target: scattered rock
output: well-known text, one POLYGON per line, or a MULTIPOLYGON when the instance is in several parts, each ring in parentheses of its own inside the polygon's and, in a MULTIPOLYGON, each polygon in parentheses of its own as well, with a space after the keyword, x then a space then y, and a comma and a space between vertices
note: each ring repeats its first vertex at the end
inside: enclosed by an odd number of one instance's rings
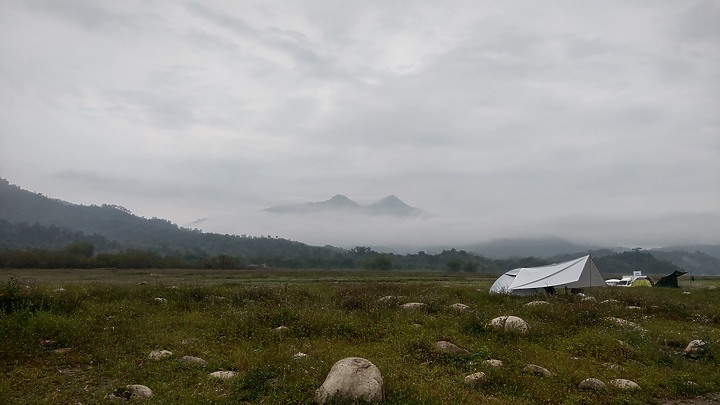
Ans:
POLYGON ((162 304, 167 303, 167 299, 159 297, 153 299, 155 300, 155 301, 162 304))
POLYGON ((708 290, 715 290, 718 288, 715 286, 710 286, 709 285, 708 290))
POLYGON ((503 366, 503 362, 500 360, 494 359, 491 359, 483 361, 483 365, 484 364, 491 367, 501 367, 503 366))
POLYGON ((142 281, 137 284, 139 285, 147 285, 147 282, 146 281, 142 281))
POLYGON ((591 296, 588 296, 581 299, 581 302, 596 302, 596 298, 591 296))
POLYGON ((534 364, 528 364, 524 367, 523 371, 527 373, 532 374, 546 378, 550 378, 554 374, 545 368, 534 364))
POLYGON ((459 310, 463 311, 471 309, 470 308, 469 306, 461 303, 457 303, 450 305, 451 310, 452 309, 459 310))
POLYGON ((324 382, 315 393, 314 402, 318 404, 339 403, 356 403, 361 402, 378 403, 383 400, 383 379, 378 368, 368 360, 357 357, 350 357, 338 361, 333 365, 324 382))
POLYGON ((609 385, 622 390, 631 390, 640 389, 640 386, 638 384, 631 380, 625 379, 614 379, 609 381, 609 385))
POLYGON ((149 357, 154 360, 160 360, 171 356, 174 354, 170 351, 166 350, 162 349, 164 350, 154 350, 150 352, 149 357))
POLYGON ((422 326, 421 324, 415 323, 412 325, 416 328, 421 328, 422 326))
POLYGON ((282 324, 281 326, 274 328, 275 331, 280 332, 288 331, 290 329, 282 324))
POLYGON ((184 356, 179 359, 179 363, 180 362, 184 364, 198 366, 206 366, 207 362, 203 359, 198 357, 190 356, 184 356))
POLYGON ((62 292, 66 290, 62 287, 55 289, 52 291, 57 292, 62 292))
POLYGON ((475 385, 480 384, 486 381, 487 379, 485 373, 481 372, 477 372, 466 376, 465 375, 464 382, 467 385, 475 385))
POLYGON ((148 387, 143 385, 135 384, 130 384, 132 385, 127 385, 121 388, 116 389, 113 393, 109 394, 106 398, 113 400, 134 401, 138 401, 149 398, 153 396, 152 390, 148 387))
POLYGON ((215 371, 217 372, 210 373, 209 376, 215 378, 224 380, 234 378, 237 374, 237 373, 233 371, 215 371))
POLYGON ((532 301, 525 304, 525 306, 530 307, 541 306, 545 305, 549 305, 549 302, 542 300, 538 300, 536 301, 532 301))
POLYGON ((690 295, 692 293, 688 291, 684 291, 683 294, 688 295, 690 295))
POLYGON ((386 302, 391 301, 396 299, 398 298, 392 295, 386 295, 388 296, 384 296, 378 299, 378 302, 386 302))
POLYGON ((607 299, 600 302, 602 304, 607 304, 618 305, 622 303, 619 300, 615 299, 607 299))
POLYGON ((465 355, 470 354, 468 350, 461 348, 452 343, 445 341, 437 341, 434 346, 437 351, 442 353, 458 355, 465 355))
POLYGON ((307 357, 307 354, 301 352, 297 352, 299 353, 296 353, 292 356, 293 360, 299 360, 304 358, 307 357))
POLYGON ((528 323, 521 318, 514 316, 500 316, 502 317, 497 317, 491 320, 490 325, 495 328, 501 329, 507 332, 513 332, 523 334, 527 333, 529 329, 528 323))
POLYGON ((598 379, 594 378, 588 378, 579 383, 578 388, 582 390, 602 391, 607 390, 607 386, 603 382, 598 379))
POLYGON ((695 339, 691 341, 684 350, 684 355, 695 358, 701 356, 706 351, 708 343, 704 341, 695 339))
POLYGON ((619 365, 611 363, 604 363, 603 366, 604 367, 609 370, 618 371, 622 370, 623 368, 619 365))
POLYGON ((418 302, 409 302, 411 303, 402 304, 400 307, 404 309, 425 309, 428 307, 427 304, 418 302))
POLYGON ((637 324, 634 323, 621 318, 613 317, 606 317, 602 319, 606 320, 605 321, 613 323, 620 326, 629 328, 637 331, 643 333, 644 333, 648 331, 637 324))
POLYGON ((643 309, 639 306, 627 306, 627 309, 634 310, 638 310, 643 309))
POLYGON ((53 353, 58 354, 63 354, 68 352, 72 350, 73 349, 65 347, 63 348, 59 348, 52 350, 53 353))

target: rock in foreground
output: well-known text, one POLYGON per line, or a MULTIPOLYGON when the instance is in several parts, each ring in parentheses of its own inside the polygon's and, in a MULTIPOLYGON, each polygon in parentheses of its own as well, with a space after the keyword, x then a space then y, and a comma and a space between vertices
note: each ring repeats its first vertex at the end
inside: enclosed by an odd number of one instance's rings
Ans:
POLYGON ((383 380, 379 369, 368 360, 357 357, 349 357, 336 362, 331 369, 321 387, 315 391, 314 401, 318 404, 341 403, 380 403, 383 398, 383 380))
POLYGON ((507 332, 511 332, 523 334, 527 333, 529 329, 528 323, 521 318, 515 316, 500 316, 502 317, 497 317, 491 320, 490 325, 495 328, 503 330, 507 332))

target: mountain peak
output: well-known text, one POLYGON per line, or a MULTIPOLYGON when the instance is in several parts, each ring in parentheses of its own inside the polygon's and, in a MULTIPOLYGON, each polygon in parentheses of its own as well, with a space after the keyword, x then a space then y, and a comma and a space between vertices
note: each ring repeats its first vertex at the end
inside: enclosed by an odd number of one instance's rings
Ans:
POLYGON ((299 214, 312 213, 316 214, 337 211, 347 212, 356 214, 377 216, 378 215, 396 216, 401 217, 414 216, 419 214, 423 211, 410 206, 404 202, 394 194, 389 195, 374 203, 369 205, 361 205, 342 194, 337 194, 327 200, 323 201, 272 207, 266 209, 265 211, 277 213, 294 213, 299 214))

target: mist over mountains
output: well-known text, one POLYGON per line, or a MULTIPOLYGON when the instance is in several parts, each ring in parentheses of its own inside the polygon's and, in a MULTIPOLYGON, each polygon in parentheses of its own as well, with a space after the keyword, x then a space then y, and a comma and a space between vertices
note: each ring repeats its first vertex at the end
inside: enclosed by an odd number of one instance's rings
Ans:
POLYGON ((338 194, 325 201, 283 205, 275 206, 267 208, 263 211, 279 214, 328 214, 337 213, 357 215, 376 216, 409 217, 416 217, 424 214, 423 210, 410 206, 394 195, 389 195, 378 201, 368 205, 362 205, 341 194, 338 194))
MULTIPOLYGON (((230 255, 255 259, 261 263, 267 260, 279 260, 286 265, 298 265, 298 260, 316 265, 320 259, 329 266, 348 265, 347 256, 364 252, 370 255, 383 254, 395 258, 396 262, 409 261, 408 268, 418 269, 417 259, 428 254, 447 259, 461 257, 463 261, 486 271, 499 271, 525 258, 532 257, 551 262, 590 253, 597 257, 612 257, 630 252, 629 248, 615 248, 575 243, 556 237, 501 239, 483 243, 448 245, 423 245, 419 244, 375 245, 369 244, 359 250, 348 246, 333 244, 315 246, 301 242, 277 237, 211 233, 179 226, 166 219, 141 217, 118 205, 79 205, 25 190, 0 178, 0 249, 61 248, 69 243, 84 242, 92 243, 98 252, 113 251, 130 248, 151 249, 160 252, 187 252, 192 255, 230 255), (482 267, 490 260, 501 260, 490 267, 482 267)), ((364 222, 380 226, 379 230, 405 222, 404 218, 412 218, 425 215, 423 211, 408 205, 392 195, 372 204, 361 205, 342 195, 321 202, 272 207, 266 214, 284 218, 284 214, 295 214, 320 213, 353 213, 336 217, 358 216, 356 222, 341 224, 349 226, 364 222)), ((674 246, 645 252, 696 274, 720 274, 720 245, 693 245, 689 246, 674 246)), ((624 257, 626 264, 633 262, 624 257)), ((198 223, 208 220, 203 217, 198 223)))

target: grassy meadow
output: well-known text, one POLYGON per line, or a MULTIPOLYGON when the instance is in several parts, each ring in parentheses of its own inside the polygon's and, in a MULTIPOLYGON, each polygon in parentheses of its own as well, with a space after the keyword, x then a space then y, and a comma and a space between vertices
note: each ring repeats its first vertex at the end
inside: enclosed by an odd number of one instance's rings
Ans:
POLYGON ((128 384, 144 384, 155 394, 143 403, 185 404, 202 403, 309 404, 333 364, 343 357, 358 356, 372 361, 384 375, 386 404, 644 404, 720 391, 720 279, 682 280, 682 289, 640 288, 601 288, 585 291, 598 301, 581 303, 580 297, 563 294, 543 298, 490 295, 487 291, 494 278, 462 273, 233 271, 55 270, 0 270, 0 403, 92 404, 109 402, 104 396, 128 384), (578 390, 577 383, 590 376, 604 381, 623 377, 637 382, 642 390, 624 391, 613 389, 599 393, 578 390), (514 314, 526 320, 531 328, 527 335, 504 334, 486 326, 492 317, 514 314), (468 350, 471 355, 459 357, 436 352, 432 344, 443 339, 468 350), (681 355, 684 348, 694 338, 711 343, 704 356, 694 359, 681 355), (555 375, 547 379, 522 372, 529 362, 547 368, 555 375), (486 372, 487 382, 474 386, 464 385, 464 376, 477 371, 486 372), (209 363, 204 367, 181 364, 177 359, 186 355, 201 357, 209 363), (219 370, 238 371, 237 377, 227 380, 211 379, 208 373, 219 370), (607 322, 606 317, 622 318, 642 326, 643 331, 607 322), (159 349, 172 350, 172 358, 150 360, 149 352, 159 349), (429 306, 421 310, 401 310, 400 303, 423 302, 429 306), (500 359, 505 366, 493 369, 481 363, 487 359, 500 359), (471 306, 469 312, 448 308, 456 302, 471 306), (550 304, 531 307, 524 304, 542 298, 550 304), (294 361, 296 352, 307 353, 307 357, 294 361), (616 303, 599 303, 612 298, 616 303), (389 294, 393 299, 378 301, 389 294))

